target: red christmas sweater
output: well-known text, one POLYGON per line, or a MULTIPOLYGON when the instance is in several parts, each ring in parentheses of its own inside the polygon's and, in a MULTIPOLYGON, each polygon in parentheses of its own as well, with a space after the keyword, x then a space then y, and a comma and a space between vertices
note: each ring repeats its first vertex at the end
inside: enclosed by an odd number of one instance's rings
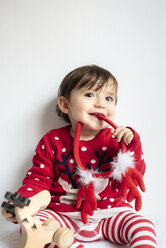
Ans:
MULTIPOLYGON (((70 134, 71 125, 49 131, 40 141, 36 149, 33 159, 33 167, 28 171, 26 176, 23 181, 23 186, 18 191, 23 197, 30 197, 45 189, 51 193, 51 201, 48 207, 57 212, 65 213, 70 212, 79 212, 76 208, 77 193, 79 186, 77 171, 77 166, 75 163, 73 155, 73 138, 70 134)), ((80 158, 82 162, 89 170, 93 169, 94 171, 103 172, 111 169, 111 162, 117 154, 119 150, 119 145, 109 129, 111 128, 107 128, 100 131, 94 139, 87 141, 80 140, 79 148, 80 158)), ((121 185, 110 177, 103 179, 102 183, 95 189, 95 193, 97 201, 97 210, 104 209, 111 209, 119 207, 131 207, 124 197, 121 192, 121 185)), ((134 137, 131 143, 127 147, 134 155, 135 159, 136 169, 143 175, 145 171, 145 164, 139 135, 132 129, 134 133, 134 137)))

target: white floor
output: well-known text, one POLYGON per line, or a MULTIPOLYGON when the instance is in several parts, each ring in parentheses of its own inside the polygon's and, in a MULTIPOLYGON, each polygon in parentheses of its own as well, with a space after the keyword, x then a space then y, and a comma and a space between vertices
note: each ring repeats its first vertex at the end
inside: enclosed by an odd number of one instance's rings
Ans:
MULTIPOLYGON (((17 225, 7 222, 0 214, 0 248, 15 248, 19 238, 19 225, 17 225)), ((166 216, 159 216, 155 217, 151 217, 150 219, 155 223, 157 235, 158 248, 166 248, 166 216)), ((115 248, 122 247, 124 246, 119 246, 111 243, 108 241, 99 241, 95 242, 89 243, 85 243, 83 244, 87 247, 94 248, 115 248)))

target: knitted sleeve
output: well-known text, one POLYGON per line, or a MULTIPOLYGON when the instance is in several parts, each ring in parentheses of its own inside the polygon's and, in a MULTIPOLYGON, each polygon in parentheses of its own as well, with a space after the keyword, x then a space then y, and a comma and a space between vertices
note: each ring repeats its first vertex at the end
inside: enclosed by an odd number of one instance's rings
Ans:
POLYGON ((145 160, 144 162, 144 157, 142 149, 142 145, 141 143, 139 134, 133 129, 131 127, 127 127, 129 128, 133 131, 134 135, 134 137, 131 143, 127 146, 128 150, 129 150, 134 153, 133 154, 135 158, 135 166, 136 166, 135 168, 143 175, 144 175, 146 167, 145 160))
POLYGON ((26 176, 23 181, 23 185, 18 191, 22 196, 26 197, 30 197, 36 194, 45 189, 46 190, 50 190, 51 186, 54 181, 55 174, 54 173, 54 155, 55 151, 53 149, 51 145, 49 134, 49 133, 42 138, 37 146, 33 159, 33 165, 31 169, 27 172, 26 176))

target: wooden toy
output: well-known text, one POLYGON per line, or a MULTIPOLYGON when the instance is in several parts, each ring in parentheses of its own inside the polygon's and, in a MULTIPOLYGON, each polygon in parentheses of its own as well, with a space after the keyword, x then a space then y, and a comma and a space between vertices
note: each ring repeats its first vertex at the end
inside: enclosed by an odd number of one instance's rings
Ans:
MULTIPOLYGON (((36 213, 40 210, 45 209, 48 205, 51 199, 51 195, 47 190, 43 190, 37 194, 27 200, 22 198, 18 192, 17 198, 20 200, 15 200, 16 193, 14 194, 8 193, 6 199, 12 200, 14 207, 14 211, 12 207, 12 212, 15 213, 16 217, 18 221, 21 225, 21 236, 17 248, 43 248, 47 244, 53 242, 60 248, 67 248, 73 243, 74 239, 74 235, 72 231, 66 227, 60 227, 60 223, 53 219, 48 219, 43 223, 36 217, 36 213), (20 204, 20 201, 24 203, 20 204)), ((10 206, 9 209, 10 211, 10 206)))
POLYGON ((5 197, 4 195, 5 199, 6 199, 12 203, 6 202, 4 201, 1 206, 4 209, 8 212, 14 215, 15 215, 15 207, 17 206, 21 208, 25 207, 23 206, 28 206, 30 204, 30 200, 28 198, 24 197, 23 197, 17 192, 13 194, 9 192, 6 192, 5 197))

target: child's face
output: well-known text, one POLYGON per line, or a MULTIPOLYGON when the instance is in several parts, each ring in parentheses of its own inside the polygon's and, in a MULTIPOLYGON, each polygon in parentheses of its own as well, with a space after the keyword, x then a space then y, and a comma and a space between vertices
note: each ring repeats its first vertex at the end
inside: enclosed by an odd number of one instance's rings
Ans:
POLYGON ((109 80, 107 84, 102 88, 97 91, 95 91, 96 86, 92 87, 89 91, 87 87, 73 89, 70 95, 70 99, 68 101, 68 114, 71 121, 72 127, 75 130, 76 125, 78 121, 83 123, 84 125, 84 129, 98 132, 99 131, 104 128, 108 127, 108 123, 98 119, 95 115, 97 113, 103 114, 106 117, 112 120, 114 120, 115 114, 115 109, 116 93, 115 88, 111 80, 109 80))

